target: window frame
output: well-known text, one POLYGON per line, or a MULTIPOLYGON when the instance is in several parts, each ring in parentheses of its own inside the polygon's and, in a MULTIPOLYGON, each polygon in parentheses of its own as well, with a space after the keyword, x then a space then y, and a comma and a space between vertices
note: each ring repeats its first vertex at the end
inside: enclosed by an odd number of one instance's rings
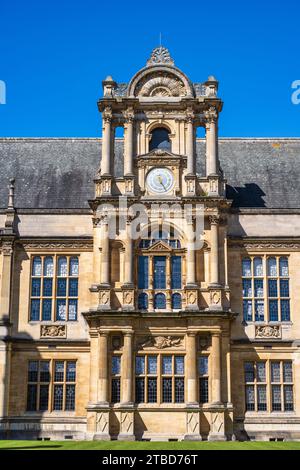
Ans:
POLYGON ((293 359, 261 359, 257 360, 253 360, 247 360, 243 362, 244 382, 244 399, 245 413, 266 413, 270 414, 279 413, 281 414, 286 413, 295 413, 295 364, 293 359), (258 387, 265 387, 266 393, 266 410, 259 410, 258 393, 258 387), (281 406, 280 410, 273 409, 273 387, 280 387, 281 406), (254 410, 247 410, 247 396, 246 389, 250 386, 254 388, 254 410), (285 391, 287 386, 292 388, 293 399, 292 409, 286 409, 285 391), (245 366, 248 362, 254 364, 254 381, 246 381, 245 366), (260 363, 265 363, 265 381, 258 381, 257 364, 260 363), (291 364, 292 381, 284 381, 284 364, 288 364, 291 364), (272 381, 272 364, 279 363, 279 381, 272 381))
POLYGON ((28 310, 28 323, 60 323, 79 322, 79 303, 80 281, 80 254, 74 253, 32 253, 30 259, 29 293, 28 310), (66 304, 66 319, 64 320, 57 318, 57 300, 65 300, 66 304), (67 258, 67 264, 68 272, 67 276, 58 276, 58 262, 59 258, 67 258), (45 259, 50 257, 53 259, 53 277, 45 276, 44 270, 45 264, 45 259), (44 320, 43 317, 43 300, 51 300, 51 318, 44 320), (32 300, 39 300, 39 319, 31 319, 32 304, 32 300), (66 279, 66 296, 58 296, 57 293, 59 279, 66 279), (52 296, 44 296, 44 279, 52 279, 52 296), (35 258, 41 258, 41 276, 33 276, 33 267, 35 258), (32 285, 34 279, 40 279, 40 296, 32 296, 32 285), (70 270, 71 258, 77 258, 78 262, 78 272, 77 276, 72 276, 70 270), (77 296, 70 296, 69 293, 70 279, 77 279, 77 296), (70 314, 69 309, 70 301, 77 301, 76 319, 70 319, 70 314))
POLYGON ((76 409, 77 390, 78 368, 78 359, 76 358, 61 359, 57 358, 53 359, 33 358, 29 358, 27 362, 26 391, 26 406, 25 404, 26 413, 75 413, 76 409), (63 385, 63 399, 62 410, 54 409, 54 393, 55 385, 63 385), (28 393, 30 385, 36 385, 36 410, 28 410, 28 393), (40 403, 41 387, 48 384, 48 405, 47 409, 40 409, 40 403), (66 409, 67 393, 67 386, 73 385, 75 390, 74 395, 74 409, 66 409), (64 372, 63 381, 55 381, 55 364, 58 362, 63 362, 64 366, 64 372), (38 362, 37 380, 35 381, 29 380, 29 366, 30 362, 38 362), (48 362, 49 364, 49 382, 41 380, 41 363, 48 362), (67 363, 75 363, 75 381, 67 380, 67 363))
POLYGON ((242 311, 243 321, 248 324, 256 323, 257 324, 288 324, 292 323, 291 283, 290 268, 290 254, 274 253, 263 254, 257 253, 250 253, 246 256, 241 256, 241 264, 242 304, 242 311), (254 270, 254 261, 257 257, 262 260, 263 274, 260 276, 256 276, 254 270), (264 319, 256 319, 256 302, 263 301, 264 305, 264 319), (259 297, 255 296, 255 280, 263 280, 263 296, 259 297), (269 275, 268 262, 272 258, 276 258, 276 265, 277 275, 275 276, 269 275), (271 320, 271 310, 270 306, 272 301, 277 301, 278 320, 271 320), (287 259, 288 265, 288 275, 286 276, 281 275, 280 268, 280 263, 281 259, 287 259), (289 297, 281 296, 281 283, 284 279, 288 282, 289 292, 289 297), (269 295, 269 281, 276 280, 277 292, 277 296, 275 297, 269 295), (243 272, 243 262, 250 259, 251 265, 251 276, 245 276, 243 272), (245 318, 244 303, 246 302, 251 302, 252 317, 251 319, 245 318), (282 319, 283 315, 282 302, 288 301, 289 309, 289 319, 282 319), (245 296, 243 290, 244 281, 251 281, 251 296, 245 296))

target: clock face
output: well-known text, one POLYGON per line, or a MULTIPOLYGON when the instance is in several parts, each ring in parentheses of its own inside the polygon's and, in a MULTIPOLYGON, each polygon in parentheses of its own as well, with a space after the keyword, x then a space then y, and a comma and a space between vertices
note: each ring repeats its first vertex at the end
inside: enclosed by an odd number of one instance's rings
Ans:
POLYGON ((147 184, 150 190, 155 193, 161 194, 166 193, 170 191, 174 185, 174 175, 169 169, 165 168, 155 168, 150 171, 147 176, 147 184))

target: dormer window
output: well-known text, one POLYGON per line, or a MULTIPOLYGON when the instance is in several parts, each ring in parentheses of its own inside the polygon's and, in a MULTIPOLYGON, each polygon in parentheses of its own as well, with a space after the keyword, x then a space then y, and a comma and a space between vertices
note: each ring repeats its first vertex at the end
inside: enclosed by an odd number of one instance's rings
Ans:
POLYGON ((169 130, 163 127, 158 127, 153 130, 150 135, 151 137, 150 136, 149 150, 161 149, 170 151, 171 149, 170 133, 169 130))

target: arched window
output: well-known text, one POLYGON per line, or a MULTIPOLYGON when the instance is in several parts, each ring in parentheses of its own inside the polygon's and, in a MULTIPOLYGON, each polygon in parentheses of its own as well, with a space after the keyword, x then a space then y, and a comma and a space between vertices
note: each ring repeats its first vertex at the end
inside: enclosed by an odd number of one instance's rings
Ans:
POLYGON ((157 309, 166 309, 166 297, 163 293, 159 293, 154 296, 154 308, 157 309))
POLYGON ((148 308, 148 295, 145 293, 140 293, 138 297, 138 308, 142 310, 147 310, 148 308))
POLYGON ((151 133, 149 148, 150 151, 156 149, 172 150, 171 149, 171 144, 169 136, 170 135, 169 131, 166 128, 160 127, 154 129, 151 133))
POLYGON ((181 295, 178 293, 174 293, 172 296, 172 309, 181 309, 182 304, 181 295))

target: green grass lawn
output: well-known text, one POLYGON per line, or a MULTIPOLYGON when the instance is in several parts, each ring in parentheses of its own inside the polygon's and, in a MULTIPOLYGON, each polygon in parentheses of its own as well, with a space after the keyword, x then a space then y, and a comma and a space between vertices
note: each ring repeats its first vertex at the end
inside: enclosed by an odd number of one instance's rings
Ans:
POLYGON ((110 442, 100 441, 36 441, 0 440, 0 450, 90 450, 179 450, 192 450, 196 451, 207 450, 300 450, 300 442, 227 442, 223 443, 205 442, 130 442, 114 441, 110 442))

